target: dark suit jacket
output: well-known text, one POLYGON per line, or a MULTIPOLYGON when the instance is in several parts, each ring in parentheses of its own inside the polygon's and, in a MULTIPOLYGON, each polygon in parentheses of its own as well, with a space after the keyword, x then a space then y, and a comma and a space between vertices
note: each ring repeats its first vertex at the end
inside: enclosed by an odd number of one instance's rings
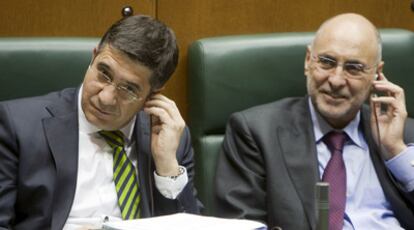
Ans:
MULTIPOLYGON (((320 180, 314 134, 307 98, 290 98, 233 114, 229 120, 221 153, 219 157, 216 180, 216 213, 221 216, 251 219, 257 220, 267 223, 269 227, 279 226, 283 229, 315 229, 317 224, 314 185, 320 180)), ((382 187, 391 205, 396 217, 405 229, 414 229, 414 192, 405 193, 386 168, 372 139, 371 130, 369 126, 369 113, 368 108, 364 106, 361 122, 363 131, 369 146, 371 156, 382 187)), ((405 137, 407 143, 414 142, 414 121, 410 118, 407 122, 405 137)))
MULTIPOLYGON (((22 99, 0 103, 0 229, 8 228, 19 229, 62 229, 71 209, 75 193, 78 161, 78 107, 77 102, 78 89, 66 89, 59 92, 55 92, 44 96, 26 99, 22 99)), ((143 217, 184 211, 198 214, 199 210, 193 186, 194 167, 189 131, 185 128, 177 154, 178 162, 188 169, 189 182, 176 200, 168 200, 160 194, 154 185, 153 172, 155 168, 151 159, 150 144, 150 124, 148 116, 141 111, 137 116, 134 132, 138 155, 138 174, 141 187, 142 207, 141 213, 143 217)))

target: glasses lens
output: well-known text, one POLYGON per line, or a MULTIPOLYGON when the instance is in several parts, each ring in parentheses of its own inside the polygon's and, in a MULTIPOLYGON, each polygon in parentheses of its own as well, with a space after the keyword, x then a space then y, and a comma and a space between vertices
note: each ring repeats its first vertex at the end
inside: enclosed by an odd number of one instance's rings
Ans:
POLYGON ((318 59, 319 59, 318 62, 321 68, 326 69, 330 69, 335 68, 337 64, 336 60, 323 56, 319 56, 318 59))
POLYGON ((100 71, 99 70, 97 77, 98 75, 98 80, 103 83, 106 83, 111 84, 112 81, 111 78, 110 78, 104 73, 100 71))
POLYGON ((365 68, 363 64, 357 63, 345 63, 344 66, 345 71, 351 75, 354 76, 359 76, 363 74, 365 68))
POLYGON ((124 100, 131 101, 140 99, 140 92, 138 88, 132 85, 124 84, 126 85, 117 85, 113 82, 111 78, 103 72, 98 70, 97 78, 99 82, 110 85, 114 86, 117 90, 118 95, 124 100))
POLYGON ((132 101, 133 100, 138 100, 139 98, 139 92, 135 89, 131 87, 127 86, 119 86, 118 89, 119 94, 123 99, 132 101))
MULTIPOLYGON (((366 67, 364 64, 356 62, 357 63, 351 62, 345 62, 343 65, 343 69, 345 72, 347 76, 354 78, 360 78, 364 75, 366 71, 366 67)), ((330 70, 335 69, 338 65, 337 61, 334 59, 326 56, 320 55, 319 55, 317 61, 318 59, 318 64, 320 68, 326 70, 330 70)))

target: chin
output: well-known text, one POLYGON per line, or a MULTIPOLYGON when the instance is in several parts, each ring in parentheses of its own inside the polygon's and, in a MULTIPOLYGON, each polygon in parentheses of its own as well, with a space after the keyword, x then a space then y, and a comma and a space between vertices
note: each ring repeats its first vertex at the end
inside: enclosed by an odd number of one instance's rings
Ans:
POLYGON ((95 126, 96 128, 104 130, 111 130, 110 128, 112 127, 108 126, 108 121, 102 120, 92 114, 85 114, 85 116, 88 122, 95 126))
POLYGON ((336 106, 329 105, 324 103, 322 103, 317 106, 318 113, 319 112, 325 119, 334 120, 342 120, 349 116, 350 110, 348 107, 344 108, 343 109, 344 105, 336 106))

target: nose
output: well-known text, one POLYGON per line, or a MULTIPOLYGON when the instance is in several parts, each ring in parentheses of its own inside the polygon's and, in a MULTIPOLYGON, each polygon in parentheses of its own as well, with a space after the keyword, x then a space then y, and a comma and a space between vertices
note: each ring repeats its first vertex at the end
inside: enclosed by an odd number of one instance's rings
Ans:
POLYGON ((101 105, 110 106, 115 105, 117 102, 117 90, 115 86, 111 85, 105 85, 107 86, 103 87, 101 91, 99 92, 98 97, 100 101, 101 105))
POLYGON ((345 70, 344 70, 342 65, 338 65, 330 75, 328 79, 329 82, 332 87, 337 88, 344 86, 346 83, 346 78, 345 74, 346 74, 345 70))

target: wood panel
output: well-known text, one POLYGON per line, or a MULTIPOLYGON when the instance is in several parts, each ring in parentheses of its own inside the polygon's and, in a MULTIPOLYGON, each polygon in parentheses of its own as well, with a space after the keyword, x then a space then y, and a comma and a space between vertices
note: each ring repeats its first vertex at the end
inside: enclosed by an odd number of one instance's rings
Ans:
POLYGON ((0 1, 0 36, 101 36, 112 23, 121 17, 121 10, 124 6, 129 5, 133 7, 136 13, 155 15, 155 0, 143 0, 139 1, 129 0, 38 0, 14 0, 12 1, 0 1))
POLYGON ((224 35, 258 33, 298 31, 314 31, 326 19, 339 13, 354 12, 364 15, 372 21, 377 27, 399 27, 414 30, 414 15, 410 8, 411 0, 366 0, 362 1, 354 0, 345 1, 341 0, 157 0, 157 17, 173 28, 178 38, 181 53, 179 65, 171 81, 167 84, 166 92, 174 97, 185 117, 186 117, 188 105, 187 100, 187 49, 190 43, 199 38, 224 35))

